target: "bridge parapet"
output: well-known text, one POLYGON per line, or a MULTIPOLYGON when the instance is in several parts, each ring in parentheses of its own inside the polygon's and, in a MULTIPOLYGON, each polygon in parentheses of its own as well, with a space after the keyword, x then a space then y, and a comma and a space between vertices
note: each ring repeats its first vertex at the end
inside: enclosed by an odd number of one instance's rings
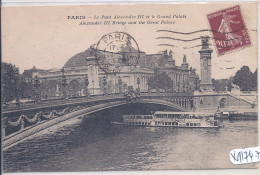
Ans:
MULTIPOLYGON (((65 105, 75 104, 83 102, 94 102, 102 100, 107 100, 119 98, 123 98, 122 94, 116 93, 118 94, 97 95, 89 97, 87 96, 83 96, 75 98, 60 98, 54 99, 44 100, 39 103, 32 102, 26 103, 22 103, 19 105, 1 105, 3 106, 2 110, 3 114, 9 114, 15 112, 15 113, 21 111, 28 111, 36 109, 38 109, 38 110, 47 108, 65 105)), ((141 97, 150 97, 154 98, 159 97, 192 97, 193 95, 194 94, 184 93, 158 93, 148 92, 139 93, 141 97)))
POLYGON ((222 92, 208 91, 210 92, 195 92, 193 97, 194 101, 194 106, 197 112, 198 111, 210 111, 214 112, 221 111, 238 111, 242 112, 247 111, 245 112, 257 111, 257 101, 247 100, 246 98, 242 98, 240 95, 236 95, 228 91, 222 92))
MULTIPOLYGON (((39 120, 33 124, 29 126, 25 127, 22 127, 23 123, 22 122, 22 117, 19 117, 17 121, 17 125, 15 125, 19 127, 19 130, 6 136, 7 137, 2 137, 2 150, 5 150, 28 138, 33 135, 42 131, 45 129, 74 118, 77 117, 102 110, 111 107, 121 105, 126 103, 124 99, 119 101, 111 102, 94 106, 86 108, 82 107, 77 107, 71 110, 67 109, 59 112, 55 112, 53 111, 47 116, 51 118, 49 118, 45 120, 39 120), (53 115, 53 113, 60 114, 58 115, 53 115)), ((4 123, 8 124, 10 122, 8 121, 4 123)), ((38 116, 37 119, 40 115, 36 115, 38 116)), ((2 128, 3 130, 3 125, 2 128)))
POLYGON ((33 108, 27 108, 18 110, 8 111, 3 111, 2 133, 3 137, 19 132, 23 131, 25 128, 40 124, 44 121, 51 120, 64 115, 69 114, 82 109, 97 109, 98 107, 102 107, 108 105, 108 106, 112 103, 116 103, 118 102, 122 104, 125 103, 152 103, 164 105, 173 107, 180 111, 186 111, 190 109, 190 106, 192 97, 187 95, 183 96, 174 94, 158 93, 143 93, 137 98, 130 101, 125 99, 122 94, 118 94, 111 96, 105 96, 97 98, 88 99, 82 98, 76 100, 68 101, 60 101, 60 103, 49 105, 37 106, 33 108))

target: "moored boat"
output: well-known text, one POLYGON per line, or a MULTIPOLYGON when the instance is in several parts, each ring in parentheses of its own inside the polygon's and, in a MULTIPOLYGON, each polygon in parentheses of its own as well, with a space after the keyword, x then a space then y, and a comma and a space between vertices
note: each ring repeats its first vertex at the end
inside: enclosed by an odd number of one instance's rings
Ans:
POLYGON ((181 112, 161 111, 157 111, 150 115, 123 115, 123 125, 147 126, 160 127, 177 127, 198 128, 217 128, 221 126, 219 121, 214 119, 215 118, 214 114, 210 113, 187 112, 181 112))

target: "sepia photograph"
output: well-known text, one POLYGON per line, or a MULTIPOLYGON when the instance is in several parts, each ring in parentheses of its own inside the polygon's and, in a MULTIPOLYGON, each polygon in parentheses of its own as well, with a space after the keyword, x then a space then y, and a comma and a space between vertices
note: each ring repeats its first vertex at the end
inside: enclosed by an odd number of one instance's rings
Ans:
POLYGON ((222 3, 166 4, 149 4, 38 6, 2 6, 1 19, 2 58, 1 63, 1 139, 2 173, 41 172, 78 172, 101 171, 175 170, 259 169, 260 151, 258 144, 258 35, 258 2, 222 3))

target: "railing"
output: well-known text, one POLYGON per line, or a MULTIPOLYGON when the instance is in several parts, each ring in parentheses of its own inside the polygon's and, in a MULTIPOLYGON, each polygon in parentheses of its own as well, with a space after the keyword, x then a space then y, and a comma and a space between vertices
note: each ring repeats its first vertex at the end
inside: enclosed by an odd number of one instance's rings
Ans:
POLYGON ((33 108, 48 106, 51 106, 61 104, 71 103, 75 102, 86 101, 95 101, 104 99, 108 99, 112 97, 114 98, 121 97, 123 96, 120 94, 108 94, 106 95, 93 95, 89 97, 88 96, 84 96, 67 98, 46 99, 39 101, 32 101, 24 103, 19 103, 19 105, 16 104, 8 105, 3 104, 2 107, 3 112, 18 110, 26 109, 34 107, 33 108))
POLYGON ((109 107, 117 106, 126 103, 125 100, 121 99, 121 100, 101 104, 89 107, 82 106, 78 106, 72 109, 66 108, 59 112, 58 112, 54 110, 47 115, 42 115, 44 114, 40 112, 35 115, 35 116, 30 118, 24 115, 22 115, 15 120, 17 121, 11 121, 7 119, 5 119, 3 123, 6 125, 2 125, 2 150, 5 150, 13 146, 23 140, 47 128, 49 128, 55 125, 71 119, 75 117, 80 117, 85 115, 89 113, 96 112, 100 110, 105 109, 109 107), (14 127, 18 127, 18 130, 14 132, 7 134, 5 134, 5 129, 12 126, 14 127), (30 125, 25 125, 25 121, 30 123, 30 125))
POLYGON ((4 137, 13 133, 24 130, 24 129, 33 125, 37 125, 43 121, 51 120, 64 115, 67 114, 83 109, 89 109, 89 111, 101 109, 105 106, 109 106, 111 104, 125 102, 127 101, 123 98, 118 98, 118 100, 116 101, 107 102, 99 104, 94 104, 91 106, 87 105, 83 103, 80 103, 80 105, 69 107, 67 107, 59 111, 55 110, 50 110, 52 111, 46 114, 44 114, 41 110, 37 110, 36 114, 32 116, 28 116, 23 114, 19 115, 19 117, 12 118, 4 117, 2 120, 2 136, 4 137))
MULTIPOLYGON (((76 102, 83 101, 94 101, 104 99, 108 99, 112 97, 114 98, 121 97, 124 95, 120 93, 114 93, 112 94, 103 94, 87 96, 83 96, 66 98, 59 98, 47 99, 43 99, 37 102, 38 101, 30 101, 22 103, 23 102, 18 103, 6 104, 2 104, 2 111, 5 112, 18 110, 22 110, 30 108, 35 108, 39 107, 50 106, 59 104, 63 104, 76 102)), ((155 92, 142 92, 141 91, 140 96, 192 96, 192 94, 182 93, 175 93, 155 92)))
MULTIPOLYGON (((49 120, 78 110, 84 108, 90 108, 88 107, 97 108, 101 104, 108 104, 112 102, 123 101, 127 103, 138 102, 140 99, 140 97, 136 97, 136 99, 132 100, 127 99, 121 94, 109 94, 100 96, 102 95, 91 96, 91 98, 83 97, 74 98, 66 99, 54 99, 50 100, 45 104, 43 103, 34 105, 30 105, 25 108, 25 106, 18 108, 14 108, 10 111, 4 111, 4 117, 2 120, 2 133, 3 137, 12 133, 22 130, 26 127, 36 124, 41 123, 41 121, 49 120), (61 111, 54 110, 54 106, 58 106, 61 111), (43 113, 44 109, 48 109, 49 113, 43 113), (26 113, 30 115, 26 115, 25 111, 30 111, 26 113), (92 103, 97 102, 99 103, 92 103), (7 116, 14 116, 10 117, 7 116), (32 113, 35 112, 35 114, 32 113)), ((173 96, 173 94, 163 93, 141 93, 141 97, 145 99, 162 98, 166 101, 168 101, 164 99, 169 97, 169 95, 173 96)), ((174 105, 179 105, 181 110, 185 108, 178 104, 174 105)), ((172 104, 172 102, 166 102, 172 104)), ((180 95, 182 94, 177 94, 180 95)))

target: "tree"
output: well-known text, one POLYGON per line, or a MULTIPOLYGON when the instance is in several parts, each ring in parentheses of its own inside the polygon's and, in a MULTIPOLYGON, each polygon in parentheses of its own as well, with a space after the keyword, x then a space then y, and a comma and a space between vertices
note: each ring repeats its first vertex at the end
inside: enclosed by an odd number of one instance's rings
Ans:
POLYGON ((239 70, 237 71, 234 77, 234 81, 233 83, 237 85, 241 88, 242 91, 249 91, 253 89, 252 84, 252 80, 253 74, 250 70, 248 66, 244 66, 239 70))
POLYGON ((213 86, 215 89, 215 91, 227 91, 225 90, 231 91, 231 87, 232 81, 229 79, 217 79, 219 80, 212 79, 213 86), (226 88, 227 86, 227 90, 226 88))
POLYGON ((1 87, 2 98, 0 98, 6 102, 9 102, 19 97, 20 87, 20 81, 19 68, 15 67, 16 66, 9 63, 6 63, 2 62, 1 67, 1 73, 2 89, 1 87))
POLYGON ((251 82, 251 86, 252 90, 256 90, 257 92, 257 75, 258 71, 257 68, 253 74, 252 73, 251 82))
POLYGON ((21 81, 20 86, 21 87, 20 90, 21 92, 20 93, 21 97, 28 97, 28 98, 32 97, 33 93, 32 88, 33 90, 33 87, 32 82, 21 81))
POLYGON ((173 83, 171 79, 166 73, 166 72, 159 73, 158 70, 155 70, 154 76, 149 78, 148 83, 149 88, 150 90, 152 89, 156 89, 158 91, 161 89, 165 91, 166 92, 172 91, 173 87, 173 83))

